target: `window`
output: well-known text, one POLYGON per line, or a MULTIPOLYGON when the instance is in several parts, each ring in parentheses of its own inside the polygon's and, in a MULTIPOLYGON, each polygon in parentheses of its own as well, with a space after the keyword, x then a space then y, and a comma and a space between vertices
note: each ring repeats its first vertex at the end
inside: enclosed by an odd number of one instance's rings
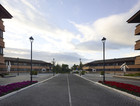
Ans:
POLYGON ((3 38, 3 32, 4 31, 0 30, 0 37, 3 38))
POLYGON ((3 49, 0 45, 0 54, 4 55, 3 54, 3 49))

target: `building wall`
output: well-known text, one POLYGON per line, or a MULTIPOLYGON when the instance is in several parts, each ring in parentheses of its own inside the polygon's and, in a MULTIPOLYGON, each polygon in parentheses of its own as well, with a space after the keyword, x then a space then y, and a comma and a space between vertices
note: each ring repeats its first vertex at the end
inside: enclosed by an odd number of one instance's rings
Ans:
POLYGON ((12 16, 0 3, 0 64, 4 64, 3 50, 3 49, 5 46, 3 39, 3 32, 5 32, 5 27, 3 23, 3 20, 1 19, 11 19, 12 17, 12 16))
MULTIPOLYGON (((30 59, 21 59, 17 58, 19 59, 15 58, 7 58, 6 56, 5 60, 5 64, 0 64, 0 73, 4 73, 7 72, 7 67, 10 61, 11 68, 10 66, 10 72, 29 72, 31 69, 30 59)), ((44 69, 47 71, 45 72, 50 72, 51 71, 51 67, 52 67, 51 63, 49 63, 37 60, 33 60, 32 63, 32 70, 36 70, 37 71, 42 72, 42 69, 44 69)))
MULTIPOLYGON (((119 72, 119 71, 123 72, 120 67, 121 67, 122 64, 126 62, 126 65, 130 68, 126 69, 128 72, 140 72, 140 64, 138 64, 138 62, 140 58, 140 56, 138 56, 133 58, 132 58, 128 60, 128 58, 117 59, 116 58, 114 62, 114 59, 110 59, 109 62, 107 59, 107 63, 105 65, 105 71, 112 72, 116 71, 119 72)), ((101 60, 99 60, 98 64, 97 61, 93 62, 95 61, 86 64, 84 65, 83 70, 92 71, 92 69, 96 69, 97 73, 99 71, 103 71, 103 61, 101 60)))
POLYGON ((140 25, 139 23, 136 27, 135 31, 135 35, 140 35, 140 25))
POLYGON ((4 27, 3 22, 0 18, 0 64, 3 64, 4 63, 3 50, 4 46, 3 35, 4 27))
MULTIPOLYGON (((140 23, 139 25, 140 22, 140 9, 138 12, 134 14, 131 18, 126 21, 129 23, 137 23, 138 25, 136 26, 135 33, 136 36, 140 35, 140 23)), ((140 50, 140 40, 137 40, 135 46, 135 50, 140 50)))

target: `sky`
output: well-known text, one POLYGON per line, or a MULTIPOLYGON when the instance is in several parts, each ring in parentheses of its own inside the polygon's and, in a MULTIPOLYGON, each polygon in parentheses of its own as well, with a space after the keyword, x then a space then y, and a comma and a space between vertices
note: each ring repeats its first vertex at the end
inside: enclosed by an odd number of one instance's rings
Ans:
POLYGON ((68 64, 71 66, 74 64, 79 64, 80 57, 83 63, 83 64, 89 62, 102 59, 102 44, 101 39, 106 36, 106 59, 120 58, 127 57, 136 56, 140 54, 139 51, 134 50, 135 41, 139 39, 139 36, 134 36, 134 32, 136 24, 128 24, 126 21, 137 12, 140 8, 140 0, 0 0, 0 4, 2 4, 9 12, 13 17, 12 19, 3 19, 5 27, 4 37, 5 47, 4 52, 4 56, 9 57, 14 57, 25 58, 30 59, 30 52, 31 44, 29 38, 31 35, 34 39, 33 44, 33 59, 46 61, 47 62, 52 62, 53 58, 55 58, 56 63, 60 64, 65 63, 63 64, 68 64))

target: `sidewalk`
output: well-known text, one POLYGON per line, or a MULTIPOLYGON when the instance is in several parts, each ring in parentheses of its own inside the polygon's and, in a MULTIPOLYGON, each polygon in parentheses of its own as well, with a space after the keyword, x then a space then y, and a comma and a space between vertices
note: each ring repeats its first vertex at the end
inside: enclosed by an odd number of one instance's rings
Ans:
MULTIPOLYGON (((8 76, 10 77, 6 77, 2 78, 0 76, 0 85, 4 85, 16 82, 20 82, 30 80, 30 74, 28 73, 21 73, 18 75, 15 74, 17 73, 13 73, 8 76)), ((31 78, 35 81, 41 81, 51 77, 52 76, 54 75, 51 73, 40 73, 36 76, 34 76, 31 78)))

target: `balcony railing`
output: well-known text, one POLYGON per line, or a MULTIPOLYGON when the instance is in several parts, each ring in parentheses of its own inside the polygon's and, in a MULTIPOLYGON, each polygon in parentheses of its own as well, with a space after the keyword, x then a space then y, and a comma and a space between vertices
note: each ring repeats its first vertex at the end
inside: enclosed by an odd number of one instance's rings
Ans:
POLYGON ((140 23, 138 26, 137 24, 135 31, 135 35, 140 35, 140 23))
POLYGON ((0 29, 3 31, 5 31, 5 25, 4 27, 3 22, 4 21, 0 20, 0 29))
POLYGON ((0 46, 4 48, 5 48, 5 43, 3 42, 3 38, 0 37, 0 46))
POLYGON ((140 50, 140 40, 138 40, 137 42, 136 40, 135 49, 136 50, 140 50))
POLYGON ((0 63, 4 63, 4 59, 3 55, 0 55, 0 63))
POLYGON ((135 64, 140 64, 140 56, 137 56, 135 60, 135 64))

